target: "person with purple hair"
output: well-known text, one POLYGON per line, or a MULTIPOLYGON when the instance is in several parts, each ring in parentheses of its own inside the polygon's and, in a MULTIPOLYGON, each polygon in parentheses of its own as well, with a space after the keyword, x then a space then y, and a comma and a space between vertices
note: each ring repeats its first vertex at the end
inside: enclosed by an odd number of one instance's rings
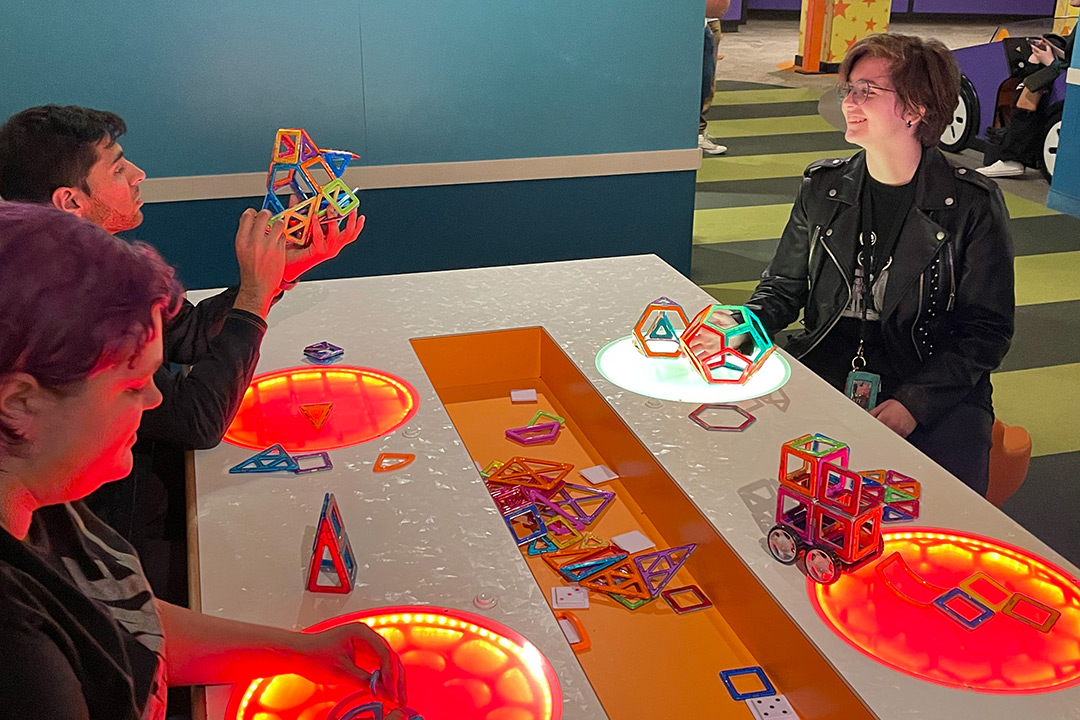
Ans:
MULTIPOLYGON (((81 501, 100 486, 129 474, 142 414, 163 402, 154 379, 163 357, 163 328, 179 310, 182 292, 172 270, 150 246, 124 242, 87 221, 48 206, 0 202, 0 492, 0 645, 5 657, 0 678, 0 719, 163 720, 166 686, 230 682, 288 672, 304 675, 314 682, 371 684, 376 694, 395 706, 405 703, 404 674, 399 659, 379 635, 360 622, 322 633, 306 634, 206 616, 154 598, 134 548, 91 513, 81 501)), ((267 233, 268 212, 247 211, 242 218, 236 240, 238 248, 283 244, 280 224, 267 233)), ((256 252, 260 273, 280 272, 284 253, 256 252)), ((387 717, 404 720, 406 714, 398 709, 387 717)))
MULTIPOLYGON (((184 450, 213 448, 221 441, 238 408, 254 372, 270 306, 303 272, 334 256, 359 235, 365 219, 354 211, 343 220, 344 226, 316 227, 313 242, 308 248, 282 247, 283 263, 260 263, 257 254, 267 250, 260 242, 236 247, 240 284, 194 306, 185 301, 164 327, 164 361, 154 378, 164 397, 160 406, 145 413, 135 449, 135 470, 126 478, 108 486, 87 501, 92 510, 140 550, 154 589, 167 599, 186 602, 184 450), (187 375, 170 368, 170 363, 191 366, 187 375)), ((113 113, 75 106, 49 105, 27 109, 12 116, 0 128, 0 197, 10 201, 48 204, 91 221, 113 234, 130 230, 143 222, 140 185, 147 175, 126 156, 118 140, 127 131, 124 121, 113 113)))

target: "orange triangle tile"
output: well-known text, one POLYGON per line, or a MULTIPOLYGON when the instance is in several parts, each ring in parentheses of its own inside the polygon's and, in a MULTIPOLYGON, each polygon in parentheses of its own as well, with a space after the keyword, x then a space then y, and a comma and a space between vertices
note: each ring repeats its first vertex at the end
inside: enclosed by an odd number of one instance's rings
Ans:
POLYGON ((381 453, 377 458, 373 468, 374 472, 385 472, 394 471, 403 468, 411 463, 415 459, 415 455, 411 454, 387 453, 381 453))
POLYGON ((301 412, 312 424, 316 430, 320 430, 328 418, 333 408, 334 403, 329 402, 325 403, 301 404, 299 408, 301 412))

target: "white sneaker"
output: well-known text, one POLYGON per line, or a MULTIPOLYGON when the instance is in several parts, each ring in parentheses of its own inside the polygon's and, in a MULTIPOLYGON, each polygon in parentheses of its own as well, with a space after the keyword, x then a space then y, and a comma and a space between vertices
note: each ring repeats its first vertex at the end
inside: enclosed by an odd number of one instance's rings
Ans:
POLYGON ((987 177, 1012 177, 1024 175, 1026 171, 1025 167, 1022 163, 1015 161, 999 160, 991 165, 975 169, 977 172, 987 177))
POLYGON ((724 145, 717 144, 702 134, 699 134, 698 145, 702 152, 711 155, 720 155, 726 152, 728 148, 724 145))

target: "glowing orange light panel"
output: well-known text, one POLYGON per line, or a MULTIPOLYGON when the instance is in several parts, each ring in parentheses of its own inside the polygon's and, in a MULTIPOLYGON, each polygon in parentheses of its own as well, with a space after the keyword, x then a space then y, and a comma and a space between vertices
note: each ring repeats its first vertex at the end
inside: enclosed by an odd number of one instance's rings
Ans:
POLYGON ((371 369, 343 366, 294 368, 257 376, 247 390, 237 414, 224 439, 239 446, 261 450, 279 443, 289 452, 331 450, 365 442, 393 431, 408 422, 416 412, 419 404, 416 390, 408 382, 389 374, 371 369), (319 415, 320 423, 312 420, 311 407, 332 408, 319 415))
MULTIPOLYGON (((465 612, 432 607, 412 606, 375 609, 336 617, 308 628, 305 632, 316 632, 355 622, 363 622, 383 636, 399 655, 406 670, 408 705, 426 720, 560 720, 562 708, 561 689, 553 668, 542 654, 520 634, 488 619, 465 612)), ((316 685, 297 675, 282 675, 235 686, 226 716, 230 720, 325 720, 340 702, 364 687, 340 685, 316 685)), ((349 708, 337 707, 336 717, 349 708)))
MULTIPOLYGON (((1050 563, 1026 551, 995 540, 952 531, 915 529, 907 532, 885 534, 883 560, 899 552, 878 574, 875 561, 829 586, 808 582, 808 591, 822 619, 852 646, 874 659, 907 674, 942 685, 990 693, 1013 694, 1045 692, 1080 683, 1080 590, 1076 579, 1050 563), (933 605, 938 589, 946 593, 967 587, 984 597, 994 615, 971 630, 933 605), (997 610, 1006 594, 1029 598, 1062 613, 1047 633, 997 610)), ((960 602, 949 604, 969 620, 974 614, 960 602)))

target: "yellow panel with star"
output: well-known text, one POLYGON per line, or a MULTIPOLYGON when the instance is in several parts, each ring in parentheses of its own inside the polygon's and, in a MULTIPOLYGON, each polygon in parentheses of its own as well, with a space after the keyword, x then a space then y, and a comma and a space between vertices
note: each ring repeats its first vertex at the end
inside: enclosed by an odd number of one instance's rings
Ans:
POLYGON ((1055 13, 1055 22, 1053 28, 1053 32, 1061 35, 1066 35, 1072 32, 1077 20, 1080 8, 1072 7, 1069 0, 1058 0, 1055 13))
POLYGON ((834 0, 831 10, 832 22, 827 44, 828 50, 826 62, 841 64, 847 52, 856 42, 870 35, 887 32, 890 20, 892 0, 834 0))

